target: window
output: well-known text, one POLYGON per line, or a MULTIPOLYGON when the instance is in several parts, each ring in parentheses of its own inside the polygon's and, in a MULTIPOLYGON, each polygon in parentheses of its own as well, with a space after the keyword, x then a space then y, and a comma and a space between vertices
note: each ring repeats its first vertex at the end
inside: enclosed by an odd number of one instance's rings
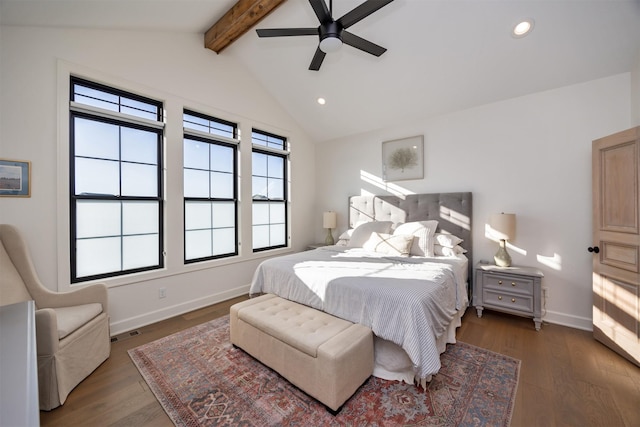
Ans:
POLYGON ((71 76, 70 93, 70 203, 71 277, 72 283, 154 269, 163 267, 163 232, 162 167, 163 107, 161 102, 71 76))
POLYGON ((237 124, 232 123, 190 111, 185 110, 183 114, 184 140, 184 216, 185 262, 193 262, 230 256, 238 254, 237 237, 237 175, 236 171, 237 157, 237 124))
POLYGON ((259 251, 287 246, 287 166, 289 153, 286 138, 253 129, 252 134, 252 215, 253 251, 259 251))

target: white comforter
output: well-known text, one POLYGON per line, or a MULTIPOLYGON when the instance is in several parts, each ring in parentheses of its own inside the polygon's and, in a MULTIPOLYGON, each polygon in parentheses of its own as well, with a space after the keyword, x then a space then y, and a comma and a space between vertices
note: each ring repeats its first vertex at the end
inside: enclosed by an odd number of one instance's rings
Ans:
POLYGON ((376 336, 394 342, 405 350, 411 360, 417 377, 426 378, 438 372, 440 368, 440 354, 435 343, 443 334, 459 309, 466 307, 466 278, 458 277, 461 269, 442 261, 429 258, 415 258, 387 257, 359 248, 348 248, 332 246, 270 259, 261 263, 255 273, 249 294, 270 293, 316 308, 341 318, 370 327, 376 336))

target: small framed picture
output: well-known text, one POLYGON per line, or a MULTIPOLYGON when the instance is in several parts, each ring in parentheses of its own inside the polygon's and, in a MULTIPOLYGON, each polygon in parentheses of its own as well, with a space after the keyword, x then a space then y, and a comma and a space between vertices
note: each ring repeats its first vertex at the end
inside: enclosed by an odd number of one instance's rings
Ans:
POLYGON ((384 181, 393 181, 417 179, 422 179, 424 174, 423 169, 423 136, 422 135, 402 139, 382 142, 382 173, 384 181))
POLYGON ((0 196, 7 197, 30 197, 31 193, 31 165, 29 161, 14 160, 4 159, 0 159, 0 196))

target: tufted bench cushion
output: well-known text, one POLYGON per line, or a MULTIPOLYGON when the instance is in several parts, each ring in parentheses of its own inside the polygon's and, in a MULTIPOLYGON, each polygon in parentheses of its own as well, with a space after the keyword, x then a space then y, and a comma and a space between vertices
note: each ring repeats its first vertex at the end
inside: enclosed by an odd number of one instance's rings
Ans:
POLYGON ((334 411, 338 410, 344 403, 369 377, 373 371, 373 338, 371 330, 367 327, 344 320, 306 306, 270 294, 266 294, 234 305, 230 309, 230 330, 231 342, 277 372, 293 384, 334 411))

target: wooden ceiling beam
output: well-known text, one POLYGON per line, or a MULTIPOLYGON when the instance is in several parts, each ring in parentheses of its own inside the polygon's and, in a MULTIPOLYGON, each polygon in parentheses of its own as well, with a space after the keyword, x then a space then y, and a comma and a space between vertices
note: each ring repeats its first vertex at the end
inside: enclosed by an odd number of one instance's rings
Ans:
POLYGON ((286 0, 239 0, 228 12, 205 33, 205 47, 219 53, 255 25, 286 0))

